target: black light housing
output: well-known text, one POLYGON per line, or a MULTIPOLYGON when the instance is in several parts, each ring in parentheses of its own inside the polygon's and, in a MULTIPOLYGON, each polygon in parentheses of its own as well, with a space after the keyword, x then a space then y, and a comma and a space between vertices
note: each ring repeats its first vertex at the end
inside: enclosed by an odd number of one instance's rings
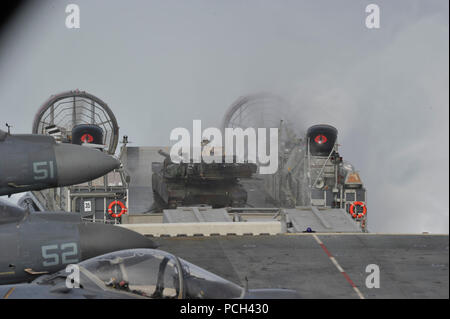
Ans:
POLYGON ((328 156, 333 149, 337 139, 338 132, 336 128, 329 125, 321 124, 312 126, 307 130, 307 137, 309 141, 309 148, 311 155, 316 156, 328 156))
POLYGON ((73 127, 72 132, 72 144, 76 144, 80 145, 84 143, 96 144, 103 145, 103 130, 98 126, 94 124, 80 124, 73 127))

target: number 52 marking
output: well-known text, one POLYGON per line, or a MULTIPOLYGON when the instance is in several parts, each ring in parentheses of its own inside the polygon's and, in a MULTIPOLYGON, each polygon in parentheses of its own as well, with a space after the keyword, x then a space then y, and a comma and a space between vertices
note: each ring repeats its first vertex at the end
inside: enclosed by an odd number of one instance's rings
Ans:
POLYGON ((78 248, 77 243, 64 243, 59 246, 55 244, 53 245, 47 245, 41 247, 42 251, 42 257, 44 258, 43 267, 49 267, 59 265, 61 259, 61 264, 68 264, 75 263, 79 262, 78 257, 78 248))

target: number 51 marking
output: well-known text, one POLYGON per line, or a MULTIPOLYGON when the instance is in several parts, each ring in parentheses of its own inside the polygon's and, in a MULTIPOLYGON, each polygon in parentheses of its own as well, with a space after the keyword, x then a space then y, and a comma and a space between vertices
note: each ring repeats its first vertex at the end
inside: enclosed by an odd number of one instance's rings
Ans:
POLYGON ((48 178, 53 179, 54 177, 54 166, 53 161, 45 161, 41 162, 35 162, 33 163, 33 167, 34 179, 37 180, 44 180, 48 178))

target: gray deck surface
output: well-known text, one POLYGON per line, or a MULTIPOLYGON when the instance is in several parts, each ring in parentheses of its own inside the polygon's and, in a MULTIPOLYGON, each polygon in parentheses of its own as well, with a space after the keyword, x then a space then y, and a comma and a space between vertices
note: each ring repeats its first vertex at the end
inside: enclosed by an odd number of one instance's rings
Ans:
MULTIPOLYGON (((249 282, 249 288, 289 288, 297 290, 303 298, 360 298, 349 282, 333 263, 324 250, 310 233, 299 235, 251 236, 154 238, 161 248, 243 286, 247 275, 249 282)), ((392 235, 370 234, 317 234, 317 236, 359 289, 365 298, 449 298, 449 235, 392 235), (380 268, 380 288, 367 289, 365 285, 366 278, 369 274, 364 271, 369 264, 377 264, 380 268)))

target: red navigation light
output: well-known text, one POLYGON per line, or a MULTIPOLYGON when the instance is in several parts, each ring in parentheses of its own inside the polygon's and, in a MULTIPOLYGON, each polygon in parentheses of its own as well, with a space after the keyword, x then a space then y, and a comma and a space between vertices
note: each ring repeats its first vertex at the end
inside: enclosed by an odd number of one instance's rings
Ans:
POLYGON ((321 134, 319 135, 317 135, 314 140, 317 144, 323 144, 327 142, 327 140, 326 136, 325 136, 321 134))
POLYGON ((87 143, 92 143, 94 139, 92 135, 85 133, 87 134, 82 135, 81 140, 82 142, 87 143))

